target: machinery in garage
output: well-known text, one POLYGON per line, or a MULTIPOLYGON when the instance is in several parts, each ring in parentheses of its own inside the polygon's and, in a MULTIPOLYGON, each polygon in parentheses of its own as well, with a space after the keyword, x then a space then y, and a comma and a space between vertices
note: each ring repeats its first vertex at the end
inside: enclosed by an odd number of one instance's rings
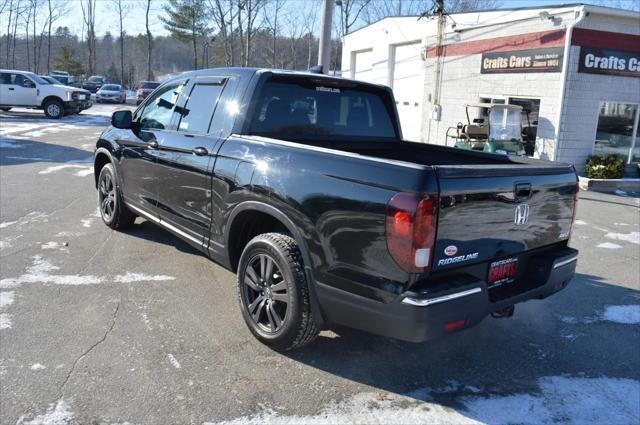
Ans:
POLYGON ((449 127, 447 131, 447 145, 451 145, 449 140, 453 139, 453 145, 458 148, 508 155, 532 155, 536 137, 531 137, 531 125, 528 121, 526 126, 523 126, 522 119, 523 114, 529 122, 528 110, 519 105, 486 103, 471 103, 465 105, 467 124, 460 122, 454 127, 449 127), (470 118, 470 109, 478 109, 482 112, 474 119, 470 118))

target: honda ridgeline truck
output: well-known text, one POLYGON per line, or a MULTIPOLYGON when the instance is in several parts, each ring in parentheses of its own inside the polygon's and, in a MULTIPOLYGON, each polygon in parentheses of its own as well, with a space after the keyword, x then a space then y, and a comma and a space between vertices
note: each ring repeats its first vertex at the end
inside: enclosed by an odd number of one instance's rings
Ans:
POLYGON ((577 177, 572 165, 403 141, 392 91, 388 87, 317 74, 255 69, 226 68, 188 72, 163 83, 134 111, 116 111, 111 126, 100 136, 95 153, 95 180, 103 223, 116 230, 132 225, 137 215, 164 227, 237 275, 238 303, 249 330, 262 342, 278 350, 291 350, 312 341, 321 329, 338 324, 402 340, 420 342, 474 326, 489 315, 510 316, 516 303, 548 297, 566 286, 574 274, 578 252, 568 246, 577 200, 577 177))

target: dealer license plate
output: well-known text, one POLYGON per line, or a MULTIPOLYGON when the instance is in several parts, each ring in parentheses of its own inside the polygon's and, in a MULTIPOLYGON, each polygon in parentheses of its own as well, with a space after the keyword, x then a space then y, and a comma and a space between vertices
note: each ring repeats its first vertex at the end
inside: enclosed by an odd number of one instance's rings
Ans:
POLYGON ((515 280, 517 268, 517 258, 510 258, 493 262, 490 265, 487 279, 488 287, 491 288, 511 283, 515 280))

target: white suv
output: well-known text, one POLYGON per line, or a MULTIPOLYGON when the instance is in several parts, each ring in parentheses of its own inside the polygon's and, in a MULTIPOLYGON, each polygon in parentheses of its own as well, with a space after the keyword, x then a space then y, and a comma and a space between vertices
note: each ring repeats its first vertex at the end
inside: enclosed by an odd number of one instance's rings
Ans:
POLYGON ((91 101, 85 91, 77 88, 51 83, 37 75, 28 71, 0 70, 0 110, 7 111, 14 107, 22 107, 43 109, 47 118, 60 118, 67 114, 72 114, 87 108, 91 101))

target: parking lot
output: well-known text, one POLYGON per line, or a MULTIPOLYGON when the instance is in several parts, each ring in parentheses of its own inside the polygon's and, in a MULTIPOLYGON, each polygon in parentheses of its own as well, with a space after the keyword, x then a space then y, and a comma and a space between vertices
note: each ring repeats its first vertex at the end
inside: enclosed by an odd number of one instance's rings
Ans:
POLYGON ((517 305, 513 319, 486 319, 477 327, 433 342, 411 344, 341 328, 322 332, 317 341, 302 350, 284 354, 274 352, 257 342, 246 328, 237 305, 234 275, 218 266, 174 236, 139 217, 131 231, 116 232, 103 225, 97 212, 92 165, 93 145, 117 106, 97 105, 81 114, 51 122, 41 112, 17 109, 0 113, 0 420, 1 424, 128 423, 156 424, 247 423, 575 423, 640 424, 640 197, 627 193, 582 192, 571 245, 580 250, 577 273, 569 287, 550 299, 517 305))

